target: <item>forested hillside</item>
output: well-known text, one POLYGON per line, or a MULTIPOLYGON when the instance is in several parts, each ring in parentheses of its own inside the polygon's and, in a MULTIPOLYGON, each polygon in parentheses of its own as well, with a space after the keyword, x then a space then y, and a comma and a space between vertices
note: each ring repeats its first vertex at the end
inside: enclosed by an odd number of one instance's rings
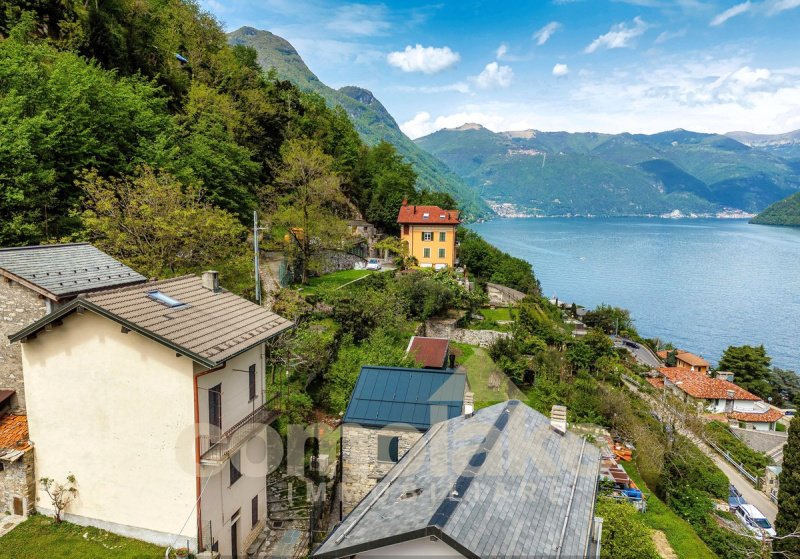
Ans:
POLYGON ((766 209, 751 220, 751 223, 766 225, 797 226, 800 227, 800 192, 773 204, 766 209))
POLYGON ((90 240, 150 275, 176 274, 223 262, 231 275, 240 263, 240 278, 246 278, 246 228, 257 209, 276 238, 298 223, 298 212, 312 213, 308 227, 330 227, 313 243, 339 243, 343 220, 360 215, 394 233, 396 212, 404 196, 414 203, 455 204, 447 194, 417 191, 417 175, 389 143, 364 144, 343 108, 330 108, 320 96, 263 73, 253 49, 231 45, 218 23, 194 4, 179 0, 122 0, 98 3, 36 3, 14 0, 0 15, 0 247, 69 240, 90 240))
POLYGON ((532 130, 496 133, 477 125, 465 125, 456 129, 442 130, 417 140, 419 145, 445 162, 488 200, 513 204, 523 211, 540 215, 637 215, 658 214, 679 210, 685 213, 712 213, 727 208, 755 212, 800 189, 800 169, 797 164, 774 153, 752 148, 726 136, 677 130, 652 135, 548 132, 532 130))
POLYGON ((258 30, 251 27, 243 27, 229 34, 231 44, 253 47, 258 54, 258 61, 265 70, 274 70, 278 78, 290 81, 303 91, 313 92, 322 96, 330 106, 343 108, 351 119, 362 138, 368 145, 373 146, 382 141, 390 142, 413 167, 418 176, 418 184, 421 189, 444 192, 453 196, 459 204, 466 219, 485 216, 491 213, 476 191, 468 186, 442 162, 419 147, 402 132, 394 119, 370 91, 354 86, 347 86, 336 90, 326 85, 311 71, 291 44, 284 39, 268 31, 258 30))

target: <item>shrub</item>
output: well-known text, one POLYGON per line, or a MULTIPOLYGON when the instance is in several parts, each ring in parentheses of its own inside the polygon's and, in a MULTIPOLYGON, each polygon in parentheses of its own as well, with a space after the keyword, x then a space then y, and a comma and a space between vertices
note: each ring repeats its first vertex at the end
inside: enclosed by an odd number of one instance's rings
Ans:
POLYGON ((604 497, 600 497, 597 502, 596 515, 603 518, 603 528, 601 552, 601 558, 618 559, 659 559, 660 557, 651 537, 651 530, 646 526, 637 510, 629 503, 604 497))

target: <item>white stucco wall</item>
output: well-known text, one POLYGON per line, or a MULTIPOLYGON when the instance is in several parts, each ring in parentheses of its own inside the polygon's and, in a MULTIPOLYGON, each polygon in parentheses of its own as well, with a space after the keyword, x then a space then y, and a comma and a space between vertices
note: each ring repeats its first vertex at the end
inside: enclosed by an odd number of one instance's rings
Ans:
POLYGON ((439 540, 432 541, 429 537, 414 540, 380 548, 357 554, 356 557, 360 558, 373 557, 404 557, 408 556, 419 557, 464 557, 459 553, 448 545, 439 540))
MULTIPOLYGON (((196 497, 194 427, 193 363, 185 357, 177 357, 174 351, 133 332, 123 334, 119 324, 87 311, 83 315, 72 314, 50 332, 43 332, 22 346, 30 438, 35 443, 36 475, 63 481, 70 472, 77 477, 78 497, 67 509, 72 520, 101 527, 161 544, 179 534, 183 545, 188 538, 193 542, 196 535, 196 518, 193 510, 196 497)), ((51 506, 48 496, 37 488, 37 508, 47 513, 51 506)))

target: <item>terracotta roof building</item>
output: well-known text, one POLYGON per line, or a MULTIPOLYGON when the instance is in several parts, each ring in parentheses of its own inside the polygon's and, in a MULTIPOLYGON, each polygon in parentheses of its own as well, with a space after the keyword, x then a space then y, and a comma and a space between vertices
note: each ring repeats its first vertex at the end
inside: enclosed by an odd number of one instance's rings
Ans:
MULTIPOLYGON (((708 361, 701 357, 686 351, 677 350, 676 357, 676 366, 698 372, 708 374, 710 365, 708 361)), ((668 357, 669 351, 665 350, 657 352, 658 357, 665 361, 668 357)))
POLYGON ((405 199, 398 213, 397 222, 400 226, 400 238, 408 247, 408 254, 415 258, 420 267, 431 267, 435 269, 450 268, 456 266, 456 231, 459 224, 459 211, 443 209, 437 206, 422 206, 408 205, 405 199))
POLYGON ((397 220, 397 224, 434 224, 457 225, 460 223, 458 210, 449 210, 443 209, 437 206, 424 206, 408 205, 405 202, 400 209, 397 220))
POLYGON ((413 336, 410 341, 406 353, 415 358, 418 365, 425 368, 438 369, 443 369, 447 367, 447 363, 449 352, 449 339, 443 338, 433 338, 417 336, 413 336))

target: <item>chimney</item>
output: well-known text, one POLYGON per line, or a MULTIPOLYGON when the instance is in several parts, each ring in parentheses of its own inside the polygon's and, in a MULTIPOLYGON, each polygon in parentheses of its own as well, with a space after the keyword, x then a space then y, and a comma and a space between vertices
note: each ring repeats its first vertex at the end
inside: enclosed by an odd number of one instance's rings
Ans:
POLYGON ((551 409, 551 428, 560 435, 564 435, 567 430, 567 410, 566 406, 560 405, 553 405, 551 409))
POLYGON ((402 206, 406 206, 408 205, 408 201, 406 197, 405 196, 402 202, 402 206))
POLYGON ((218 271, 207 271, 202 274, 202 283, 203 287, 215 293, 220 292, 219 279, 218 271))
POLYGON ((451 369, 455 369, 455 362, 456 358, 455 354, 450 353, 448 356, 449 362, 449 368, 451 369))
POLYGON ((416 206, 414 206, 416 205, 412 206, 412 213, 415 214, 416 214, 416 206))

